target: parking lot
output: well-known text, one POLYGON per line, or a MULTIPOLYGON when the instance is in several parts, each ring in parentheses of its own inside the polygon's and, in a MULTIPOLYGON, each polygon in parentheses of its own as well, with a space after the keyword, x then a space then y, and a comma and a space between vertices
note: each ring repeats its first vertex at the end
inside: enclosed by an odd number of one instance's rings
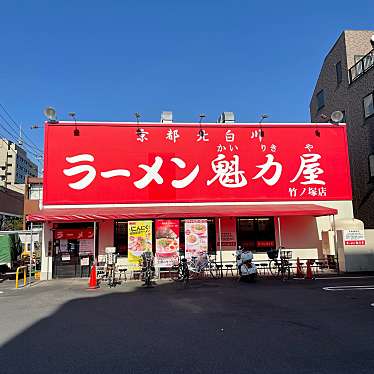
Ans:
POLYGON ((27 289, 14 290, 14 285, 7 282, 0 285, 1 373, 124 373, 188 373, 248 373, 371 373, 374 362, 373 350, 374 312, 374 285, 374 277, 340 279, 336 278, 312 281, 294 280, 284 282, 272 279, 260 279, 256 284, 242 284, 230 278, 192 282, 186 290, 181 284, 165 280, 148 289, 143 288, 140 282, 131 281, 112 289, 105 287, 91 291, 87 290, 87 280, 58 280, 40 283, 27 289), (323 289, 327 287, 338 287, 335 291, 323 289))

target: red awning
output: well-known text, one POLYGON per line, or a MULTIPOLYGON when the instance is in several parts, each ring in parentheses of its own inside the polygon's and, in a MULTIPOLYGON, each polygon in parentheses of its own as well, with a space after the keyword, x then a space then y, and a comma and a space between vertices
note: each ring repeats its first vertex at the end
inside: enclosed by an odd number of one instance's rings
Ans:
POLYGON ((333 215, 337 214, 337 210, 332 208, 325 207, 313 204, 272 204, 256 205, 224 205, 190 206, 150 206, 136 207, 132 206, 128 207, 98 208, 67 208, 51 209, 45 208, 38 213, 26 216, 28 221, 37 222, 41 222, 45 221, 52 222, 76 222, 95 221, 125 219, 141 219, 164 218, 196 218, 211 217, 276 216, 320 216, 333 215))

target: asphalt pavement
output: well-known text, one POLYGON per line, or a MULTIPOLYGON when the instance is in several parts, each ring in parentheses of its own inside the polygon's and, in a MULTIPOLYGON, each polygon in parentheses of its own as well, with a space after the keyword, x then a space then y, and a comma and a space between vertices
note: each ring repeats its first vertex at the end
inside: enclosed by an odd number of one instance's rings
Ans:
POLYGON ((181 373, 373 373, 374 369, 374 300, 374 277, 368 278, 283 281, 263 278, 254 284, 243 284, 229 278, 216 280, 192 281, 189 287, 170 281, 159 282, 154 288, 144 289, 139 282, 128 282, 113 289, 105 287, 91 291, 86 290, 87 280, 59 280, 40 283, 27 289, 15 290, 13 283, 0 284, 0 373, 181 373), (349 286, 366 286, 366 288, 327 290, 322 288, 349 286))

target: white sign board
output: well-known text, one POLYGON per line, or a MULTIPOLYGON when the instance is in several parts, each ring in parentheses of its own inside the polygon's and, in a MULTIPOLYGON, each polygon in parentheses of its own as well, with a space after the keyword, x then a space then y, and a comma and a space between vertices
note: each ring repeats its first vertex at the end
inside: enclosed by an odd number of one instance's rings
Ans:
POLYGON ((89 266, 89 257, 82 257, 80 261, 80 265, 83 266, 89 266))
POLYGON ((365 245, 366 243, 365 239, 364 230, 354 229, 348 229, 350 230, 345 230, 343 231, 343 235, 344 245, 365 245))

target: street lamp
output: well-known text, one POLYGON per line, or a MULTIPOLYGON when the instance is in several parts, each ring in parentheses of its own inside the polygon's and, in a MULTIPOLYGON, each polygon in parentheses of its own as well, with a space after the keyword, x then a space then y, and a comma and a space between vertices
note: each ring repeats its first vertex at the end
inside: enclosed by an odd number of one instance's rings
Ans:
POLYGON ((203 113, 199 114, 200 119, 199 121, 199 125, 200 127, 198 135, 201 137, 199 138, 203 138, 205 134, 205 132, 202 128, 202 120, 207 116, 203 113))
POLYGON ((268 118, 271 117, 267 114, 261 114, 260 121, 259 120, 260 130, 260 137, 263 138, 264 138, 264 132, 261 126, 263 121, 268 118))
POLYGON ((68 115, 74 120, 75 124, 75 129, 73 130, 73 134, 74 136, 78 136, 80 135, 80 131, 77 127, 76 118, 76 113, 74 112, 69 112, 68 115))

